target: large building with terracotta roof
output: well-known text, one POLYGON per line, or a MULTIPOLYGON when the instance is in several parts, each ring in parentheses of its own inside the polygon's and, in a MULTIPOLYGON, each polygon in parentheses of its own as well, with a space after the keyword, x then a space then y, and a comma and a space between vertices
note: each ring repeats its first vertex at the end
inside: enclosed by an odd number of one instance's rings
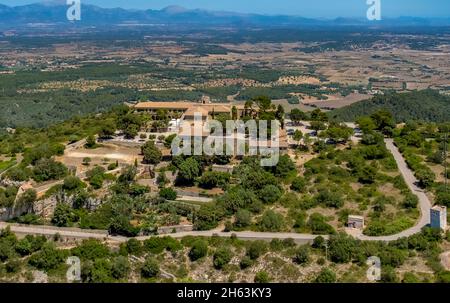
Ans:
MULTIPOLYGON (((145 113, 151 115, 152 119, 157 119, 163 110, 166 117, 170 119, 180 119, 180 126, 178 130, 178 134, 181 138, 190 137, 201 136, 203 140, 210 135, 204 128, 205 123, 220 114, 229 114, 231 118, 233 115, 233 108, 235 108, 236 118, 241 119, 245 116, 246 112, 245 105, 234 105, 230 103, 222 103, 216 104, 203 100, 199 102, 140 102, 133 106, 136 112, 145 113), (196 118, 202 121, 200 125, 194 122, 196 118)), ((285 130, 281 130, 279 136, 279 141, 275 142, 268 140, 264 142, 263 146, 269 147, 276 147, 283 151, 287 151, 287 136, 285 130)), ((254 148, 259 149, 260 140, 248 140, 249 148, 252 149, 254 148)), ((233 134, 234 140, 238 140, 239 135, 233 134)), ((226 141, 227 137, 223 135, 223 140, 226 141)))
POLYGON ((195 113, 196 113, 205 117, 204 119, 209 116, 213 116, 217 114, 232 114, 233 105, 237 109, 238 118, 244 117, 245 109, 243 105, 234 105, 229 103, 221 104, 205 103, 183 102, 140 102, 132 107, 138 112, 142 112, 147 113, 152 116, 152 118, 156 119, 158 114, 161 110, 165 111, 166 116, 171 119, 180 118, 189 119, 193 119, 195 113))

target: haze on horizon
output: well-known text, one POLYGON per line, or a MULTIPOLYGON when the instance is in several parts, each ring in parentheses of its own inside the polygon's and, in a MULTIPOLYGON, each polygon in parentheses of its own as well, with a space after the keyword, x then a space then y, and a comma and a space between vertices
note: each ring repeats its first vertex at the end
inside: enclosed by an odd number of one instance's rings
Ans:
MULTIPOLYGON (((200 0, 85 0, 80 0, 85 4, 92 4, 107 8, 121 7, 127 9, 161 9, 168 6, 175 5, 184 7, 190 9, 197 9, 197 8, 209 10, 274 15, 280 14, 287 15, 294 15, 313 18, 327 18, 348 17, 365 18, 368 6, 365 0, 317 0, 313 2, 309 0, 230 0, 222 1, 200 0)), ((450 0, 382 0, 382 13, 383 17, 393 18, 403 16, 432 18, 446 18, 450 17, 450 0)), ((0 3, 9 6, 16 6, 46 1, 32 0, 0 0, 0 3)), ((65 3, 65 0, 56 0, 65 3)))

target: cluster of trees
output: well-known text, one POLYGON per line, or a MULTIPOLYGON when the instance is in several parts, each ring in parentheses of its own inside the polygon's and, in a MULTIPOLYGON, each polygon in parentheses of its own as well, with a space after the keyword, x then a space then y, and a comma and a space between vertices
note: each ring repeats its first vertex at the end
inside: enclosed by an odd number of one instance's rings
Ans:
MULTIPOLYGON (((448 123, 438 124, 440 125, 409 122, 400 130, 395 133, 395 142, 404 156, 408 165, 415 173, 416 178, 419 180, 421 186, 425 188, 430 188, 435 184, 437 176, 425 162, 424 159, 432 165, 444 165, 445 161, 448 161, 445 156, 444 145, 444 140, 449 128, 448 123)), ((450 141, 447 135, 447 145, 450 141)))
POLYGON ((371 99, 364 101, 358 102, 340 109, 334 110, 330 115, 335 119, 342 121, 355 121, 358 117, 363 116, 370 115, 378 110, 383 110, 391 112, 396 122, 421 121, 441 123, 450 121, 450 104, 449 97, 439 93, 439 91, 429 89, 427 90, 404 93, 388 92, 383 95, 376 95, 371 99))
MULTIPOLYGON (((213 267, 217 270, 231 270, 230 263, 236 253, 244 249, 239 261, 241 271, 253 267, 269 253, 281 253, 292 257, 292 263, 307 267, 313 261, 322 266, 327 262, 338 264, 353 264, 363 267, 370 256, 378 256, 381 260, 382 282, 424 282, 413 273, 405 273, 402 278, 396 273, 396 269, 402 266, 411 255, 427 258, 427 263, 435 274, 434 280, 438 282, 449 282, 449 274, 439 262, 440 246, 444 238, 439 230, 424 228, 421 233, 391 242, 359 241, 345 234, 334 234, 327 241, 320 236, 315 238, 312 245, 297 246, 292 239, 279 240, 274 238, 270 243, 263 241, 242 241, 233 237, 227 239, 216 237, 207 238, 185 237, 180 241, 170 237, 152 237, 140 242, 133 238, 121 244, 118 250, 114 250, 97 240, 89 239, 68 250, 57 249, 53 242, 42 236, 27 236, 19 241, 9 229, 0 230, 0 276, 6 272, 10 274, 19 274, 24 268, 25 263, 35 268, 51 274, 67 268, 65 262, 68 256, 76 256, 80 258, 82 267, 81 272, 82 281, 87 283, 128 282, 130 276, 138 274, 144 280, 155 281, 161 277, 161 254, 169 253, 178 259, 186 255, 193 264, 211 257, 213 267), (137 257, 142 261, 132 266, 129 256, 137 257)), ((342 279, 327 264, 311 281, 322 283, 333 283, 342 279)), ((264 271, 257 272, 254 278, 255 282, 267 282, 271 280, 271 271, 279 272, 279 268, 266 267, 264 271)), ((188 277, 189 271, 183 263, 173 274, 180 278, 188 277)))
MULTIPOLYGON (((217 226, 219 221, 227 217, 233 216, 235 222, 230 226, 230 229, 240 229, 248 227, 252 222, 251 217, 262 212, 265 205, 270 205, 278 201, 283 194, 284 190, 280 183, 282 179, 295 172, 295 166, 289 156, 281 156, 277 165, 273 167, 261 168, 258 157, 246 157, 241 164, 234 169, 233 176, 236 180, 236 184, 228 187, 225 193, 217 199, 215 203, 202 206, 195 216, 195 227, 200 230, 207 229, 211 229, 217 226)), ((261 230, 265 230, 278 231, 283 230, 285 226, 283 217, 278 213, 271 211, 267 211, 262 216, 258 225, 261 230)), ((229 175, 223 175, 228 179, 229 175)))

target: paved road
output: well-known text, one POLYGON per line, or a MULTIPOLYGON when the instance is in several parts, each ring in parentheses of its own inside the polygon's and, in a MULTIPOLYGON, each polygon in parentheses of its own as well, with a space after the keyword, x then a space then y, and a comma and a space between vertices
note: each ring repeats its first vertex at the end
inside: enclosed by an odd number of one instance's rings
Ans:
MULTIPOLYGON (((125 237, 108 235, 106 231, 92 231, 75 228, 61 228, 50 226, 41 226, 23 225, 0 222, 0 229, 6 228, 8 225, 14 233, 25 235, 39 235, 52 236, 57 233, 62 236, 67 238, 82 239, 94 238, 101 240, 109 240, 119 242, 124 242, 129 239, 125 237)), ((239 239, 246 240, 264 240, 269 241, 273 239, 282 239, 292 238, 295 242, 300 244, 311 243, 317 235, 290 233, 278 233, 256 232, 223 232, 212 230, 210 231, 198 231, 182 232, 164 235, 160 236, 170 236, 176 238, 181 238, 187 236, 199 236, 210 237, 216 235, 222 237, 230 237, 234 233, 239 239)), ((152 236, 143 236, 135 238, 142 241, 149 238, 152 236)))
POLYGON ((182 195, 177 197, 176 201, 190 201, 204 203, 208 203, 213 201, 213 199, 212 198, 196 196, 186 196, 182 195))
MULTIPOLYGON (((399 169, 411 191, 418 196, 421 216, 416 225, 400 233, 391 236, 371 237, 360 234, 354 236, 360 240, 373 241, 392 241, 403 237, 407 237, 420 232, 422 228, 430 223, 430 211, 431 203, 423 191, 415 185, 417 181, 412 172, 407 166, 405 161, 391 139, 386 139, 386 147, 392 152, 399 169)), ((127 238, 118 236, 109 236, 106 231, 91 231, 73 228, 61 228, 50 226, 27 226, 0 222, 0 229, 10 225, 12 231, 19 234, 35 234, 51 236, 58 233, 62 236, 71 238, 84 239, 88 238, 107 239, 119 242, 127 241, 127 238)), ((312 242, 316 235, 307 234, 289 233, 250 232, 249 232, 249 231, 242 232, 233 232, 237 237, 243 240, 261 240, 284 239, 291 238, 297 243, 302 244, 312 242)), ((202 236, 209 237, 215 235, 223 237, 230 237, 232 233, 222 232, 213 230, 211 231, 197 231, 173 233, 169 235, 175 238, 181 238, 185 236, 202 236)), ((150 237, 137 237, 137 239, 142 240, 149 238, 150 237)))
POLYGON ((357 238, 364 240, 372 240, 391 241, 396 240, 403 237, 407 237, 420 232, 422 228, 430 223, 430 209, 432 205, 430 201, 426 195, 423 190, 416 185, 418 181, 415 177, 413 173, 408 167, 403 157, 394 143, 392 139, 385 139, 386 146, 393 155, 399 169, 406 183, 412 192, 414 194, 418 197, 419 201, 420 214, 420 218, 416 225, 400 233, 394 235, 388 236, 374 237, 370 237, 362 235, 358 235, 357 238))

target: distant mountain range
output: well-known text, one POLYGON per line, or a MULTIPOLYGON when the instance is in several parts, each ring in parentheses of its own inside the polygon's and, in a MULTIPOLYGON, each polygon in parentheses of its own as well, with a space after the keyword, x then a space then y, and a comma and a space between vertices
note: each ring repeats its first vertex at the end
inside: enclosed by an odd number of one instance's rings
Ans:
MULTIPOLYGON (((177 6, 170 6, 160 10, 129 10, 121 8, 102 8, 97 6, 82 4, 81 21, 75 24, 79 26, 140 25, 177 25, 184 24, 214 26, 246 26, 250 27, 275 26, 364 26, 450 26, 450 19, 429 19, 413 17, 404 17, 373 22, 364 19, 342 18, 331 20, 322 20, 299 17, 300 16, 244 14, 231 12, 211 11, 196 9, 192 10, 177 6)), ((65 18, 68 7, 63 0, 55 2, 47 2, 13 7, 0 4, 0 26, 10 28, 40 24, 55 25, 74 25, 65 18)))

